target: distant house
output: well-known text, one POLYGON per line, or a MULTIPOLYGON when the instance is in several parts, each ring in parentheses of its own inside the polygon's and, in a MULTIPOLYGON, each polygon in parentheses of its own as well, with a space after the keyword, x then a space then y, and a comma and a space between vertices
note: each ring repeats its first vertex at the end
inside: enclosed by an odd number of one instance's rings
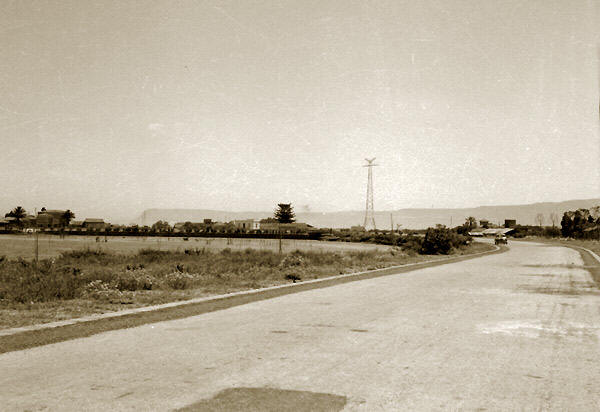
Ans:
POLYGON ((178 222, 173 225, 173 232, 175 233, 179 233, 184 232, 184 230, 185 222, 178 222))
POLYGON ((516 226, 516 219, 505 219, 504 227, 507 228, 515 228, 516 226))
POLYGON ((105 229, 106 225, 106 224, 103 220, 103 219, 92 218, 88 218, 83 221, 82 226, 84 228, 87 230, 100 230, 105 229))
POLYGON ((173 225, 173 232, 176 233, 194 233, 204 231, 205 227, 206 226, 202 223, 194 222, 178 222, 173 225))
POLYGON ((67 229, 67 231, 81 231, 83 228, 83 221, 71 221, 67 229))
POLYGON ((510 228, 497 228, 493 229, 487 229, 483 230, 483 236, 488 236, 505 235, 510 233, 514 231, 514 229, 510 228))
POLYGON ((42 211, 38 212, 35 221, 36 226, 43 228, 58 228, 64 225, 64 217, 65 210, 44 210, 42 211))
POLYGON ((468 232, 468 234, 473 237, 483 237, 484 235, 483 230, 475 230, 468 232))
POLYGON ((236 226, 232 223, 217 222, 213 222, 211 226, 210 227, 210 231, 216 233, 231 233, 235 232, 236 228, 236 226))
POLYGON ((8 230, 12 228, 16 221, 16 218, 12 217, 7 217, 3 218, 0 218, 0 230, 8 230))
POLYGON ((260 221, 260 231, 266 233, 279 233, 294 234, 307 233, 313 229, 313 227, 305 223, 284 223, 268 222, 260 221))
POLYGON ((255 219, 247 219, 243 220, 234 220, 232 223, 235 225, 236 229, 237 229, 245 233, 250 231, 259 230, 260 228, 260 221, 255 219))

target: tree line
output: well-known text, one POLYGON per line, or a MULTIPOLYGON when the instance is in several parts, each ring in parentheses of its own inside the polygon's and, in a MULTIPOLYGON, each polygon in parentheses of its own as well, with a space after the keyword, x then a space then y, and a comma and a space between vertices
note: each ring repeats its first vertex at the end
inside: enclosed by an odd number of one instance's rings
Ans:
POLYGON ((575 211, 568 211, 564 213, 561 222, 561 235, 564 237, 568 237, 580 239, 600 239, 600 206, 589 209, 579 209, 575 211))

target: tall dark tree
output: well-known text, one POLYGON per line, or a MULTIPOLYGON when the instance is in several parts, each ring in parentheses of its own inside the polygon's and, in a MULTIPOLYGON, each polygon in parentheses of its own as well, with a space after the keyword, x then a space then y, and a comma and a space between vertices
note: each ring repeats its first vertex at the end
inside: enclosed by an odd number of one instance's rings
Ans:
POLYGON ((24 208, 20 206, 18 206, 9 212, 5 214, 5 217, 11 217, 15 218, 17 224, 21 224, 21 220, 27 216, 27 214, 24 208))
POLYGON ((293 208, 291 204, 279 203, 277 208, 274 214, 275 217, 279 223, 291 223, 295 222, 295 214, 293 208))
POLYGON ((73 218, 75 218, 75 214, 71 211, 69 209, 65 211, 62 216, 63 224, 64 226, 68 226, 73 218))
POLYGON ((587 220, 584 215, 585 213, 585 208, 576 210, 572 220, 572 231, 571 236, 577 238, 581 238, 583 234, 587 220))
POLYGON ((561 233, 563 237, 570 237, 572 236, 573 228, 573 224, 572 220, 567 212, 566 211, 563 215, 561 222, 561 233))

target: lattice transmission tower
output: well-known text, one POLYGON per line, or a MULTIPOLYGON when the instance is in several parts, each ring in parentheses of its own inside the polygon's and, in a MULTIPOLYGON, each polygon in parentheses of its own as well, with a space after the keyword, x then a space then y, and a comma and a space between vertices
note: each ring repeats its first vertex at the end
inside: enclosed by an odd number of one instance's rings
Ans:
POLYGON ((371 229, 376 229, 374 214, 373 186, 372 167, 379 165, 372 163, 375 161, 375 157, 371 159, 365 159, 368 163, 362 167, 368 167, 368 180, 367 189, 366 206, 364 222, 363 227, 367 230, 371 229))

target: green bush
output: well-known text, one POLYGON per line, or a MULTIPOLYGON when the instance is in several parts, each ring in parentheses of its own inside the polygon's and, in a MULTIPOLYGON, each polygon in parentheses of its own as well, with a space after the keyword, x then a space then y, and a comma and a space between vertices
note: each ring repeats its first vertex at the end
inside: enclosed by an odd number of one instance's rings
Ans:
POLYGON ((397 246, 401 247, 401 249, 409 253, 420 253, 422 246, 424 237, 413 235, 412 233, 407 235, 403 235, 398 237, 396 241, 397 246))
POLYGON ((556 238, 561 236, 561 230, 557 227, 545 227, 543 233, 544 236, 547 237, 556 238))
POLYGON ((462 247, 466 245, 469 239, 468 237, 459 234, 445 227, 438 227, 434 228, 429 228, 426 233, 421 248, 420 253, 425 254, 449 254, 453 249, 462 247))

